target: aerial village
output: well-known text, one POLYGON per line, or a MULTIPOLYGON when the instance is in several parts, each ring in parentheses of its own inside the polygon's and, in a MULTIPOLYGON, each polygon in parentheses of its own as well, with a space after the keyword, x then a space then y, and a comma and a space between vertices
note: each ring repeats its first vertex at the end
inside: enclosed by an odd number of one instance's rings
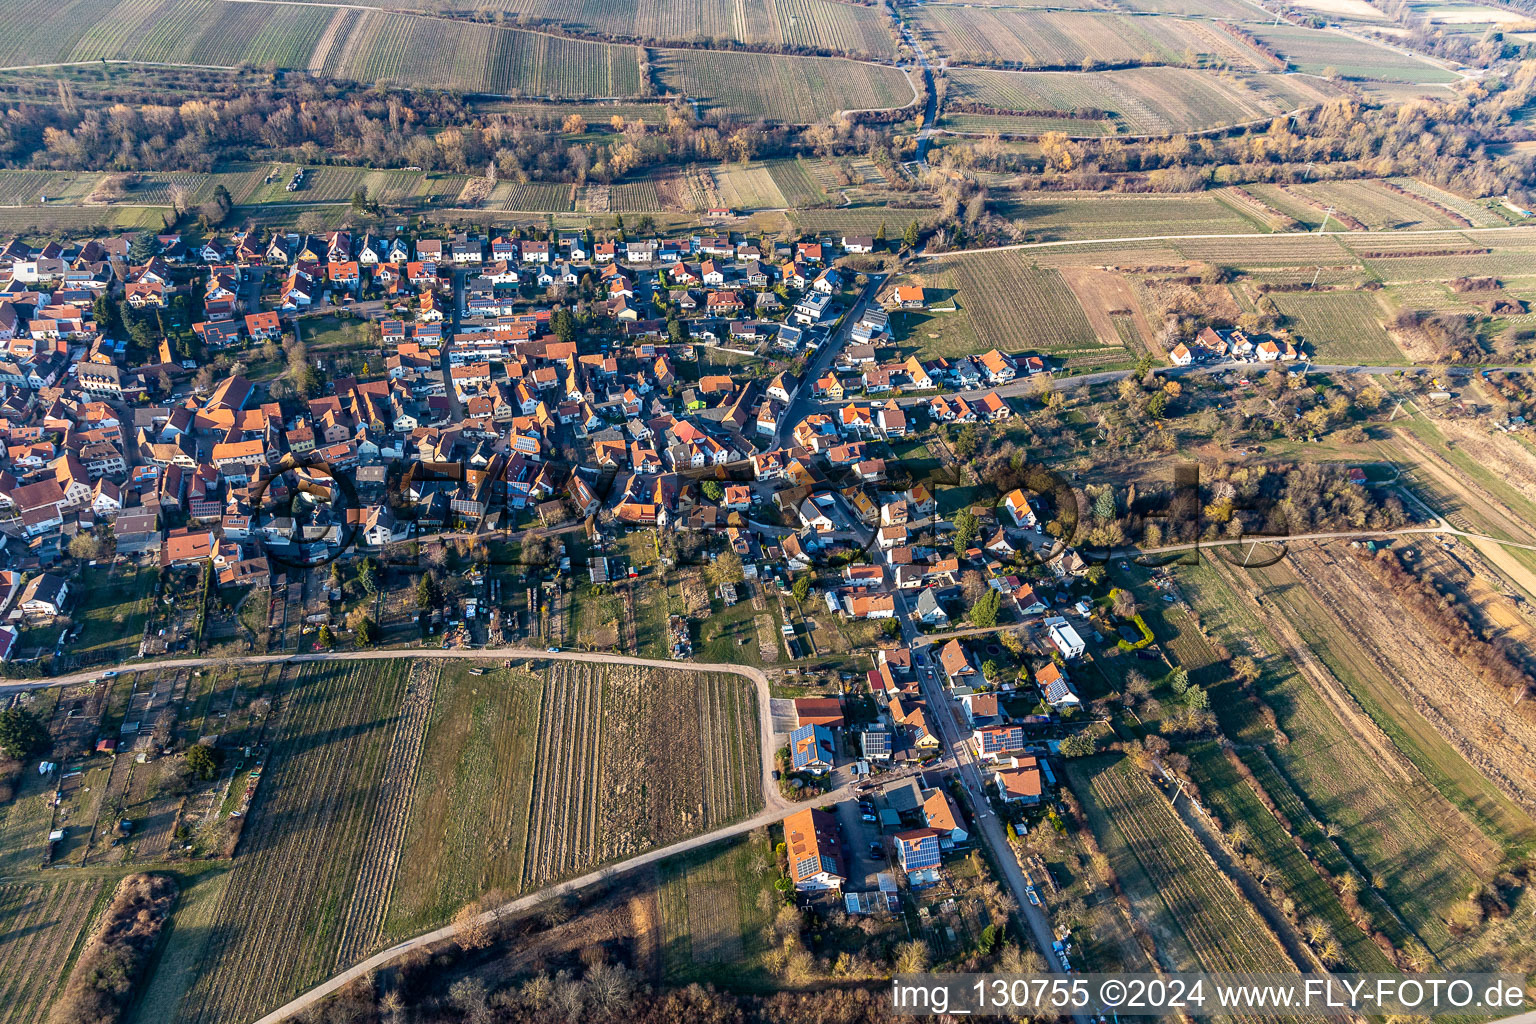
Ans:
POLYGON ((838 264, 884 242, 854 235, 786 243, 729 236, 593 241, 589 234, 416 237, 275 232, 213 238, 194 249, 174 234, 0 249, 0 384, 8 452, 0 483, 5 569, 0 652, 15 674, 90 666, 72 643, 93 618, 88 571, 151 577, 158 602, 130 656, 208 650, 222 634, 207 621, 232 607, 264 609, 266 651, 355 643, 593 644, 569 619, 574 591, 636 578, 635 536, 671 565, 703 566, 705 616, 667 612, 662 648, 671 659, 703 658, 711 606, 777 603, 785 660, 816 659, 822 618, 865 631, 867 665, 826 674, 838 695, 800 698, 774 712, 786 735, 776 776, 785 795, 810 802, 785 823, 795 888, 809 898, 843 891, 861 909, 900 872, 910 887, 936 883, 943 853, 971 848, 952 790, 924 767, 942 758, 973 772, 1011 828, 1025 832, 1056 786, 1049 760, 1063 720, 1081 709, 1071 672, 1087 641, 1144 647, 1073 590, 1093 568, 1046 530, 1033 497, 1015 489, 998 504, 941 512, 933 485, 904 471, 897 451, 910 437, 1005 421, 1046 360, 991 351, 957 359, 892 358, 892 318, 929 305, 924 290, 838 264), (454 575, 412 606, 430 550, 450 542, 518 550, 523 574, 510 588, 481 568, 454 575), (339 565, 395 565, 399 600, 378 597, 367 617, 340 613, 339 565), (344 324, 355 344, 346 361, 303 342, 315 323, 344 324), (842 821, 810 804, 818 793, 853 782, 867 791, 842 821), (1005 651, 987 628, 1002 621, 1021 627, 1005 651))

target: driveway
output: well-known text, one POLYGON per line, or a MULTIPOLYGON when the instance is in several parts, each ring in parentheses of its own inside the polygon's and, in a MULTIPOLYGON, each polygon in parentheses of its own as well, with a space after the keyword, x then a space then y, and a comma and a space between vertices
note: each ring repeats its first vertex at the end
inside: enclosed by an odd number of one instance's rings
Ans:
POLYGON ((835 810, 845 844, 847 880, 845 887, 846 891, 877 891, 876 873, 886 867, 886 861, 870 859, 868 849, 869 843, 878 839, 878 824, 861 822, 857 799, 848 798, 836 803, 835 810))

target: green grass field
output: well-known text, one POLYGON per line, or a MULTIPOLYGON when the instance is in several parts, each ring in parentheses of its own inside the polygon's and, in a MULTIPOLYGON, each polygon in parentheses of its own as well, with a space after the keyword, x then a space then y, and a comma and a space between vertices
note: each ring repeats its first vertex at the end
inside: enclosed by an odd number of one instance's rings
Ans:
POLYGON ((1251 907, 1235 894, 1230 883, 1152 783, 1125 759, 1094 758, 1069 760, 1066 771, 1097 838, 1138 913, 1157 936, 1160 952, 1180 970, 1291 971, 1293 963, 1270 935, 1251 907))
POLYGON ((763 894, 777 895, 771 886, 778 874, 767 832, 755 832, 745 837, 664 862, 659 871, 658 901, 661 914, 662 957, 669 984, 712 983, 736 987, 769 977, 759 959, 770 949, 772 916, 778 901, 775 897, 764 901, 763 894))
POLYGON ((78 875, 46 884, 25 882, 0 885, 0 1001, 0 1022, 7 1024, 33 1024, 47 1019, 49 1007, 58 994, 86 936, 86 931, 111 887, 97 875, 78 875))
POLYGON ((1254 654, 1263 672, 1257 689, 1275 712, 1289 743, 1270 743, 1255 718, 1239 715, 1229 723, 1240 739, 1264 744, 1263 753, 1244 751, 1243 758, 1287 816, 1291 829, 1307 837, 1332 873, 1350 872, 1357 863, 1380 887, 1362 892, 1362 900, 1374 920, 1398 945, 1413 933, 1450 963, 1476 955, 1477 936, 1455 940, 1446 929, 1443 915, 1476 884, 1475 853, 1492 841, 1524 841, 1530 819, 1492 810, 1509 804, 1417 716, 1319 606, 1282 565, 1258 573, 1267 615, 1284 615, 1325 666, 1363 707, 1392 742, 1426 774, 1411 786, 1387 776, 1378 758, 1362 746, 1340 719, 1339 712, 1285 656, 1251 604, 1209 567, 1181 570, 1180 581, 1208 629, 1227 639, 1237 652, 1254 654), (1323 826, 1336 827, 1337 844, 1325 841, 1323 826))
POLYGON ((144 630, 144 622, 149 610, 157 574, 153 569, 134 570, 115 567, 109 572, 98 568, 85 580, 75 581, 76 602, 70 614, 72 620, 83 627, 80 637, 68 645, 72 653, 99 655, 104 652, 113 660, 135 655, 144 630))
POLYGON ((829 196, 813 175, 809 163, 804 159, 772 160, 766 166, 769 174, 789 207, 801 207, 825 203, 829 196))
POLYGON ((1377 181, 1366 180, 1294 185, 1289 189, 1303 198, 1349 215, 1372 230, 1424 230, 1462 226, 1458 220, 1422 201, 1394 193, 1377 181))
POLYGON ((1375 79, 1416 84, 1454 82, 1455 75, 1426 60, 1405 55, 1395 50, 1339 34, 1282 24, 1254 26, 1250 29, 1256 37, 1289 59, 1294 70, 1320 75, 1330 68, 1348 79, 1375 79))
MULTIPOLYGON (((1387 971, 1393 967, 1381 951, 1351 919, 1333 890, 1298 848, 1289 832, 1294 823, 1275 817, 1235 769, 1218 743, 1201 743, 1185 747, 1200 793, 1229 832, 1240 822, 1248 837, 1248 850, 1276 871, 1286 895, 1296 902, 1300 918, 1315 917, 1327 923, 1355 971, 1387 971)), ((1245 744, 1244 762, 1260 765, 1264 757, 1251 749, 1274 738, 1252 707, 1243 697, 1224 663, 1217 655, 1191 615, 1181 607, 1164 604, 1152 588, 1135 587, 1147 624, 1172 653, 1176 664, 1188 671, 1192 682, 1206 689, 1226 737, 1245 744)), ((1308 843, 1326 842, 1326 837, 1307 835, 1308 843)))
POLYGON ((495 676, 471 676, 465 666, 446 667, 438 686, 416 776, 417 794, 401 856, 406 868, 400 875, 384 930, 391 936, 404 936, 445 921, 459 908, 493 887, 515 891, 521 880, 533 773, 513 767, 529 765, 538 747, 539 681, 525 673, 497 672, 495 676), (496 785, 487 785, 488 777, 500 777, 496 785))

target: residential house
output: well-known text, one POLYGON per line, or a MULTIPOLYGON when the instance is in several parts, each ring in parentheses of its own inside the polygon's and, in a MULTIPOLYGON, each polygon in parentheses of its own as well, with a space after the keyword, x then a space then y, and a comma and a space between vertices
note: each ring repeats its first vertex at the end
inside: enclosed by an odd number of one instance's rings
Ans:
POLYGON ((54 617, 62 615, 67 604, 71 588, 66 579, 51 573, 42 573, 28 582, 22 591, 17 606, 25 616, 45 616, 54 617))
POLYGON ((846 878, 836 817, 831 814, 814 808, 806 808, 787 817, 783 823, 787 859, 795 890, 802 892, 819 892, 840 890, 846 878))
POLYGON ((972 738, 979 756, 988 760, 998 760, 1023 750, 1026 744, 1023 727, 1017 724, 993 724, 976 727, 973 731, 972 738))
POLYGON ((842 728, 844 724, 844 717, 841 700, 836 697, 802 697, 794 700, 798 726, 802 727, 808 724, 820 725, 830 729, 842 728))
POLYGON ((921 809, 926 825, 940 833, 939 841, 941 850, 968 842, 968 832, 964 825, 964 820, 952 797, 941 787, 923 792, 924 800, 921 809))
POLYGON ((790 738, 791 767, 793 771, 821 775, 831 771, 835 765, 835 744, 831 730, 822 725, 808 724, 799 727, 792 732, 790 738))
POLYGON ((1028 805, 1038 804, 1042 797, 1042 778, 1038 760, 1032 756, 1011 756, 992 770, 992 780, 998 789, 999 797, 1006 802, 1016 802, 1028 805))
POLYGON ((951 619, 936 597, 934 588, 925 588, 917 599, 915 614, 919 621, 925 625, 940 627, 947 625, 951 619))
POLYGON ((896 833, 893 837, 898 863, 907 874, 909 885, 922 888, 939 882, 939 871, 941 860, 941 833, 938 829, 925 827, 896 833))
POLYGON ((973 686, 981 681, 980 672, 970 663, 967 652, 957 637, 947 642, 940 652, 939 661, 951 686, 973 686))
POLYGON ((1081 702, 1064 671, 1051 661, 1035 672, 1035 679, 1047 703, 1057 709, 1081 707, 1081 702))
POLYGON ((1085 650, 1086 644, 1072 625, 1063 617, 1057 616, 1044 620, 1048 638, 1065 659, 1071 660, 1081 656, 1085 650))

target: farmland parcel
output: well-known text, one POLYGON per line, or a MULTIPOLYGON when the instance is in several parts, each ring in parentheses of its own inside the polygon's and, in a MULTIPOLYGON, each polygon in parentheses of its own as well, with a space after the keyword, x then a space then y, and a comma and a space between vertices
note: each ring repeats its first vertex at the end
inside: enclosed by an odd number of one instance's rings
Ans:
POLYGON ((465 667, 403 661, 314 664, 291 671, 274 710, 275 746, 229 879, 205 928, 181 939, 177 957, 196 959, 197 975, 179 1006, 178 1020, 220 1022, 254 1017, 391 939, 442 924, 461 906, 493 890, 509 893, 539 889, 550 882, 745 817, 760 806, 756 697, 750 683, 738 676, 562 663, 539 675, 494 669, 476 677, 465 667))

